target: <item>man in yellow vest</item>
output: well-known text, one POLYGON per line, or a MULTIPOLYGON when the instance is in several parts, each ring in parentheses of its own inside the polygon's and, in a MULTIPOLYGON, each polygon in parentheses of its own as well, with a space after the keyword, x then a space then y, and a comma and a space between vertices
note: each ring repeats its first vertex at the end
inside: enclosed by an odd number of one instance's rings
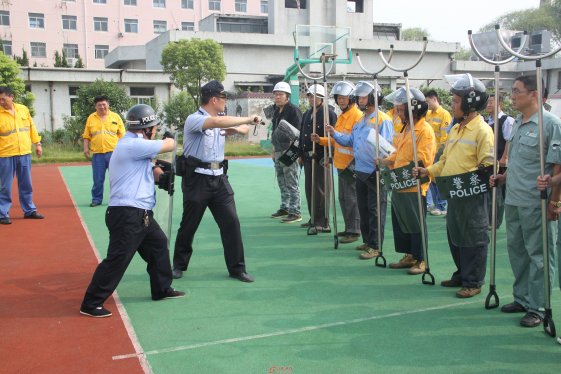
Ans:
POLYGON ((41 138, 38 133, 27 107, 13 102, 14 96, 13 91, 8 87, 0 85, 0 224, 12 224, 9 214, 11 203, 12 186, 14 175, 16 175, 18 182, 19 200, 26 219, 41 219, 45 217, 38 213, 32 199, 31 162, 31 143, 36 145, 35 151, 39 158, 42 154, 42 146, 40 142, 41 138))
MULTIPOLYGON (((339 243, 350 243, 358 240, 360 236, 360 218, 358 209, 354 168, 354 160, 352 147, 343 147, 332 139, 332 145, 334 149, 333 157, 334 165, 338 171, 338 197, 345 225, 345 230, 336 234, 343 237, 339 243)), ((351 92, 355 89, 355 85, 348 81, 339 81, 333 87, 331 93, 342 112, 339 116, 335 125, 335 131, 343 134, 350 135, 355 124, 361 121, 363 113, 354 102, 351 92)), ((327 137, 320 137, 316 134, 311 139, 323 146, 327 146, 328 141, 327 137)))
POLYGON ((110 159, 114 149, 118 141, 125 133, 125 129, 121 118, 119 114, 112 112, 109 108, 109 100, 107 96, 101 95, 94 98, 94 104, 96 111, 89 116, 86 123, 83 135, 83 151, 86 158, 90 159, 90 153, 92 153, 93 186, 91 191, 92 195, 91 208, 102 204, 104 187, 105 173, 108 168, 110 159))

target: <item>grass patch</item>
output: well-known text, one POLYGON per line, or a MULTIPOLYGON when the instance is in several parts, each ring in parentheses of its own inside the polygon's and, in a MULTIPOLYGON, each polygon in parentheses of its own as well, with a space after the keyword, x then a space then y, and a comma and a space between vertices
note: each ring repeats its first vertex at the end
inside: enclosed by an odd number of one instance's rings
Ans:
MULTIPOLYGON (((73 146, 58 144, 45 144, 43 147, 43 154, 41 158, 39 158, 33 153, 32 160, 32 164, 64 163, 83 162, 89 161, 84 156, 82 146, 73 146)), ((225 147, 225 155, 230 157, 247 156, 265 156, 270 154, 259 145, 241 141, 227 141, 225 147)), ((181 152, 181 148, 179 148, 177 152, 181 152)))

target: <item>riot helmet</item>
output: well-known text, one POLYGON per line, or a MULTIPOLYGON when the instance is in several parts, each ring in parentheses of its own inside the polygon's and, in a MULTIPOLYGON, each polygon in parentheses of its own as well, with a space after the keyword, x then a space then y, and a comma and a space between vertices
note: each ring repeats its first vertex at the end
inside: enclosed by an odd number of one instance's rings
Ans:
POLYGON ((351 94, 355 88, 354 84, 348 81, 340 81, 335 83, 331 91, 331 95, 334 97, 336 103, 339 105, 338 101, 338 97, 341 96, 348 97, 349 101, 348 105, 344 108, 340 108, 344 112, 350 108, 351 104, 353 104, 355 97, 351 94))
POLYGON ((160 123, 160 119, 157 116, 154 110, 151 106, 144 104, 138 104, 131 107, 127 113, 126 118, 127 128, 130 130, 135 130, 144 129, 156 126, 160 123))
POLYGON ((415 88, 410 88, 410 95, 411 99, 408 103, 406 89, 405 87, 401 87, 385 97, 384 100, 388 101, 394 105, 405 105, 406 112, 408 112, 408 106, 411 105, 412 112, 414 116, 418 118, 422 118, 426 113, 428 109, 428 104, 424 95, 419 89, 415 88))
POLYGON ((485 108, 489 96, 486 92, 485 85, 479 80, 475 78, 469 73, 464 74, 446 75, 444 76, 446 80, 451 87, 451 93, 459 96, 462 98, 461 109, 465 116, 472 112, 479 112, 485 108))
MULTIPOLYGON (((364 81, 357 82, 355 90, 350 94, 356 97, 363 97, 368 96, 368 106, 373 106, 375 103, 374 93, 375 89, 374 85, 371 82, 364 81)), ((382 90, 378 84, 376 88, 377 90, 377 99, 378 105, 381 105, 383 97, 382 96, 382 90)))

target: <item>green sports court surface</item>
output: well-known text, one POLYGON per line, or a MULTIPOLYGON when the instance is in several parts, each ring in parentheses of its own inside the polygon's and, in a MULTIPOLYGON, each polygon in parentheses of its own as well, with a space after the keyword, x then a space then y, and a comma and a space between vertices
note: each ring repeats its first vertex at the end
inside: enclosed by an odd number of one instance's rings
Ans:
MULTIPOLYGON (((186 298, 156 302, 151 301, 145 263, 136 255, 117 290, 146 359, 154 373, 394 373, 409 372, 450 373, 513 372, 558 373, 561 369, 561 346, 543 332, 542 327, 528 329, 517 326, 521 314, 509 315, 483 308, 488 284, 480 295, 466 300, 456 298, 454 289, 439 286, 455 269, 447 246, 444 217, 428 217, 430 266, 437 282, 435 286, 423 285, 419 276, 409 276, 402 270, 375 267, 373 260, 359 260, 355 244, 341 244, 338 250, 333 250, 333 233, 310 236, 296 224, 282 224, 268 216, 278 208, 279 194, 271 161, 267 159, 231 161, 229 175, 233 187, 244 240, 247 269, 256 279, 255 283, 247 284, 228 278, 218 228, 208 211, 195 237, 193 257, 184 278, 174 281, 174 287, 189 292, 186 298)), ((104 219, 105 206, 90 209, 91 168, 87 166, 69 166, 60 168, 100 256, 105 257, 108 240, 104 219)), ((512 275, 508 262, 504 229, 498 231, 497 252, 497 288, 501 305, 511 302, 512 275)), ((384 252, 389 264, 401 257, 394 252, 391 225, 388 213, 384 252)), ((554 318, 561 330, 561 293, 556 285, 551 298, 554 318)), ((174 203, 172 248, 181 215, 181 194, 178 190, 174 203)), ((131 355, 115 356, 115 360, 135 358, 131 355)), ((344 228, 339 214, 339 232, 344 228)), ((165 206, 165 198, 158 201, 165 206)))

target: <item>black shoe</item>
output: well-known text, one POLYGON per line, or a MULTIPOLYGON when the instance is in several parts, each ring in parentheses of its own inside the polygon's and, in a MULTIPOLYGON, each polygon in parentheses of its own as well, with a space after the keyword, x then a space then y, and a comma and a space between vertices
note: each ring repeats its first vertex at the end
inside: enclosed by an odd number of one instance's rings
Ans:
POLYGON ((2 217, 4 218, 0 218, 0 224, 7 225, 11 224, 12 222, 10 218, 8 217, 2 217))
POLYGON ((172 271, 172 275, 173 279, 179 279, 183 277, 183 271, 174 268, 172 271))
POLYGON ((91 308, 84 307, 82 306, 80 310, 80 314, 96 318, 100 318, 109 317, 113 314, 108 310, 106 309, 102 306, 91 308))
POLYGON ((279 209, 278 211, 272 214, 271 213, 271 218, 281 218, 289 215, 288 211, 287 211, 283 209, 279 209))
POLYGON ((254 278, 252 276, 245 272, 241 272, 243 273, 235 274, 230 274, 230 277, 233 278, 240 280, 240 281, 249 283, 254 282, 254 278))
POLYGON ((337 235, 339 237, 344 237, 350 235, 350 233, 348 233, 345 231, 341 232, 338 232, 337 235))
POLYGON ((542 322, 542 317, 532 312, 528 312, 520 321, 520 325, 524 327, 535 327, 539 326, 542 322))
POLYGON ((502 307, 501 308, 501 312, 506 313, 522 313, 526 312, 526 309, 522 305, 515 301, 514 302, 507 304, 502 307))
POLYGON ((28 215, 24 215, 24 219, 42 219, 46 218, 44 216, 40 214, 35 211, 34 211, 28 215))
POLYGON ((153 296, 152 299, 155 301, 161 300, 168 299, 180 298, 185 296, 185 292, 179 291, 172 288, 168 288, 164 294, 162 296, 156 297, 153 296))
POLYGON ((302 219, 301 215, 297 214, 289 214, 289 215, 282 219, 282 223, 294 223, 302 221, 302 219))
POLYGON ((101 205, 101 203, 96 202, 92 202, 90 205, 90 207, 95 207, 101 205))
POLYGON ((327 233, 331 233, 331 229, 330 226, 326 226, 326 227, 317 228, 319 229, 318 232, 327 233))
POLYGON ((457 280, 451 279, 450 280, 446 280, 441 282, 441 286, 446 287, 460 287, 462 286, 462 282, 457 280))

